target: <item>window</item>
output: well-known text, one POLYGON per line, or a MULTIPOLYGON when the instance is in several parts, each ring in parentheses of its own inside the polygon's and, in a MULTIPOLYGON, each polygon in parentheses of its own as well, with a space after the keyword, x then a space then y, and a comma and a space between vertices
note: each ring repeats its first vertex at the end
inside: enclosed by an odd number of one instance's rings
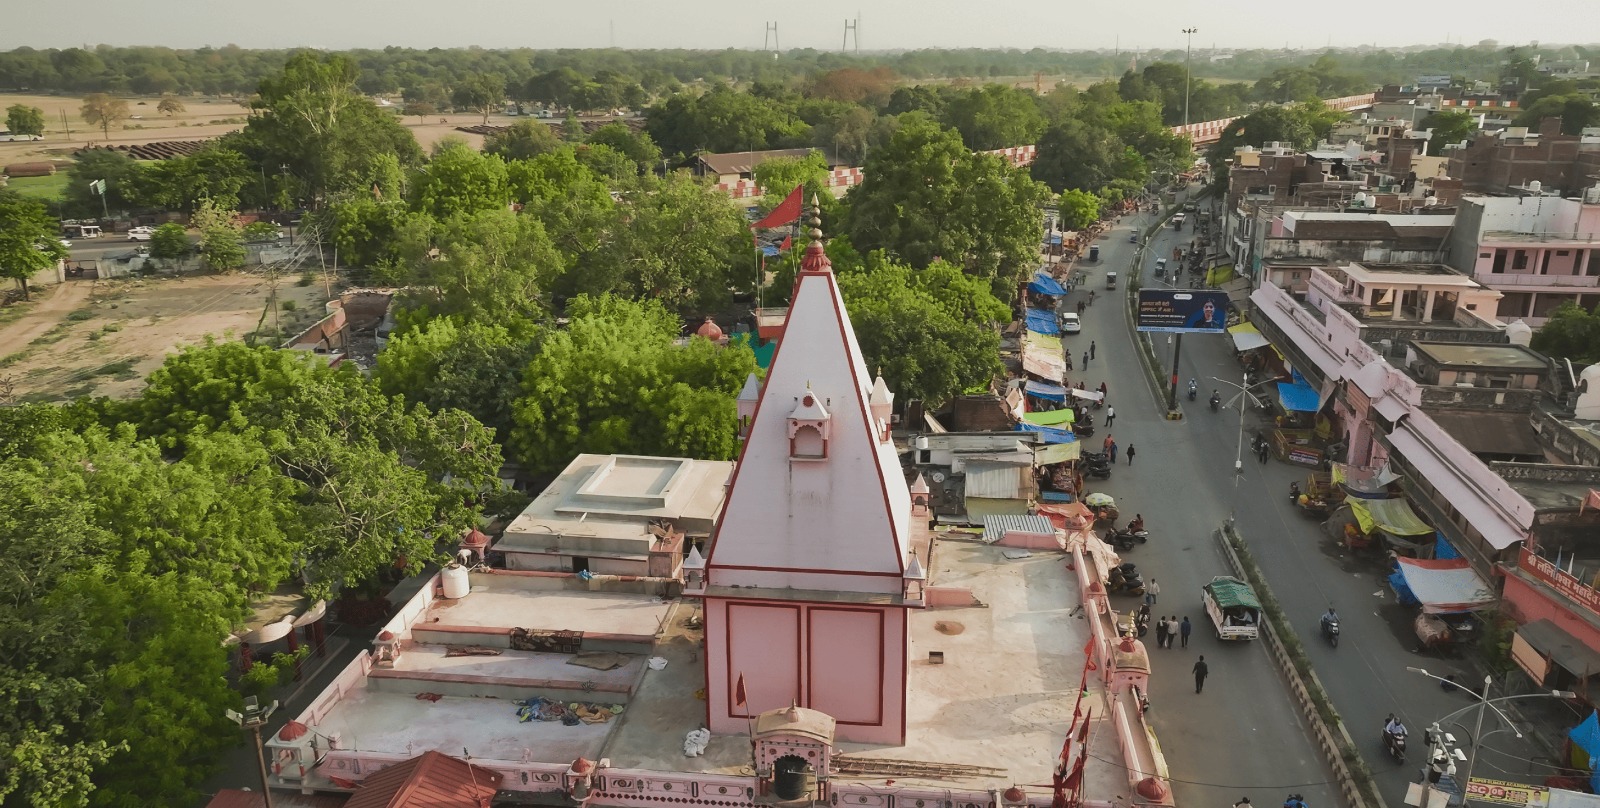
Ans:
POLYGON ((826 457, 826 446, 820 429, 814 426, 806 425, 798 427, 792 439, 791 457, 799 459, 819 459, 826 457))
POLYGON ((1550 251, 1546 250, 1542 252, 1542 258, 1539 270, 1539 274, 1547 274, 1548 272, 1549 265, 1553 257, 1550 251))
POLYGON ((1494 251, 1494 259, 1491 271, 1494 273, 1504 273, 1506 266, 1507 251, 1503 249, 1498 249, 1494 251))
POLYGON ((1518 250, 1513 252, 1512 270, 1525 270, 1528 265, 1528 256, 1525 250, 1518 250))
POLYGON ((1588 252, 1588 258, 1584 273, 1589 276, 1600 276, 1600 249, 1590 249, 1588 252))

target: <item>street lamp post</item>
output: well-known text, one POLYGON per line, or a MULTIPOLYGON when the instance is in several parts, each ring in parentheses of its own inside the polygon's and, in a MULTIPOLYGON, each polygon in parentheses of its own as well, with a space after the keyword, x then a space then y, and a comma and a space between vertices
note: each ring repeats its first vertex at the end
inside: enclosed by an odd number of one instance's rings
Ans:
POLYGON ((279 705, 276 700, 263 707, 255 696, 245 698, 243 714, 230 709, 226 711, 226 716, 240 727, 251 731, 258 762, 261 785, 265 808, 274 808, 264 750, 261 737, 261 728, 267 724, 269 718, 279 705))
POLYGON ((1490 699, 1488 695, 1493 680, 1491 676, 1485 675, 1481 693, 1450 679, 1432 674, 1424 669, 1408 666, 1406 670, 1435 680, 1473 696, 1479 703, 1453 712, 1432 722, 1432 728, 1437 736, 1440 724, 1453 723, 1454 717, 1470 709, 1476 709, 1477 713, 1468 756, 1463 791, 1463 803, 1469 789, 1476 760, 1484 735, 1482 728, 1485 709, 1493 710, 1507 726, 1501 729, 1491 731, 1490 734, 1508 729, 1519 739, 1524 735, 1515 727, 1510 718, 1494 704, 1517 699, 1551 697, 1566 700, 1575 698, 1576 694, 1570 691, 1552 690, 1544 692, 1516 695, 1490 699))
POLYGON ((1235 389, 1239 393, 1227 402, 1230 406, 1237 401, 1239 408, 1239 422, 1235 464, 1234 468, 1235 478, 1234 482, 1235 494, 1228 521, 1232 523, 1234 519, 1237 501, 1238 484, 1242 477, 1242 448, 1245 417, 1248 403, 1260 404, 1261 400, 1251 391, 1255 388, 1276 381, 1275 376, 1251 385, 1249 380, 1250 374, 1245 372, 1242 383, 1237 383, 1217 377, 1212 377, 1214 381, 1235 389))
POLYGON ((1190 102, 1192 35, 1198 31, 1197 27, 1181 29, 1187 36, 1185 69, 1186 73, 1184 115, 1184 124, 1186 128, 1190 123, 1189 112, 1190 102))

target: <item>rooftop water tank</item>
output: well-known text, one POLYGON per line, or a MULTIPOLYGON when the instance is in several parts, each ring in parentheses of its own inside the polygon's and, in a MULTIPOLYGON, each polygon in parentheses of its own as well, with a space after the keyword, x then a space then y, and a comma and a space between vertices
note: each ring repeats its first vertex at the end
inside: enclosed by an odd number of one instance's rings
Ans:
POLYGON ((442 581, 443 597, 447 599, 460 599, 466 597, 470 591, 469 573, 466 567, 456 563, 452 563, 444 568, 441 574, 442 581))

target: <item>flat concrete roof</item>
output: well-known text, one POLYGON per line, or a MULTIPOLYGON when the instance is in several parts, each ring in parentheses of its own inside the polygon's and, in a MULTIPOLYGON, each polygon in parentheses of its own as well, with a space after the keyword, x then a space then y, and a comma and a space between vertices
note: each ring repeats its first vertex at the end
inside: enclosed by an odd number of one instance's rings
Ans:
POLYGON ((514 552, 545 552, 561 540, 611 542, 610 549, 620 551, 614 543, 638 544, 630 550, 643 558, 653 540, 647 529, 651 520, 666 520, 693 528, 698 524, 708 531, 722 505, 727 482, 734 466, 732 462, 637 456, 581 454, 508 526, 493 549, 514 552))
POLYGON ((1599 488, 1596 484, 1580 482, 1559 482, 1523 479, 1507 479, 1508 484, 1538 509, 1580 508, 1590 491, 1599 488))
POLYGON ((1547 362, 1529 349, 1522 346, 1507 344, 1490 345, 1430 342, 1411 342, 1412 346, 1417 352, 1442 365, 1449 366, 1469 366, 1483 368, 1500 368, 1522 370, 1548 370, 1547 362))
POLYGON ((514 581, 482 591, 476 587, 482 576, 474 576, 474 589, 468 597, 458 600, 437 600, 417 627, 426 628, 430 624, 484 628, 521 628, 648 636, 656 634, 669 606, 660 599, 638 594, 525 590, 516 588, 514 581))
POLYGON ((1469 277, 1441 264, 1401 264, 1349 263, 1338 268, 1350 278, 1367 285, 1379 285, 1388 284, 1412 286, 1445 286, 1475 288, 1481 286, 1469 277))

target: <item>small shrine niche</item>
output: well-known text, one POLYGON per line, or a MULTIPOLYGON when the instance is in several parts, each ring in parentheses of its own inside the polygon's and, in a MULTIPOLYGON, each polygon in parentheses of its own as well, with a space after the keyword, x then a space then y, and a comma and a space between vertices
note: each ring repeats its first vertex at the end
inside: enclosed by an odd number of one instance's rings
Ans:
POLYGON ((746 382, 737 398, 738 438, 745 441, 749 436, 755 413, 758 406, 761 394, 761 383, 753 372, 747 376, 746 382))
POLYGON ((754 743, 758 793, 762 796, 772 795, 781 800, 795 800, 813 790, 808 780, 815 780, 813 799, 826 800, 835 732, 835 719, 825 713, 795 706, 763 712, 755 718, 752 735, 754 743))
POLYGON ((831 415, 817 395, 808 389, 789 416, 787 433, 790 445, 790 458, 794 460, 822 460, 827 458, 831 433, 831 415))

